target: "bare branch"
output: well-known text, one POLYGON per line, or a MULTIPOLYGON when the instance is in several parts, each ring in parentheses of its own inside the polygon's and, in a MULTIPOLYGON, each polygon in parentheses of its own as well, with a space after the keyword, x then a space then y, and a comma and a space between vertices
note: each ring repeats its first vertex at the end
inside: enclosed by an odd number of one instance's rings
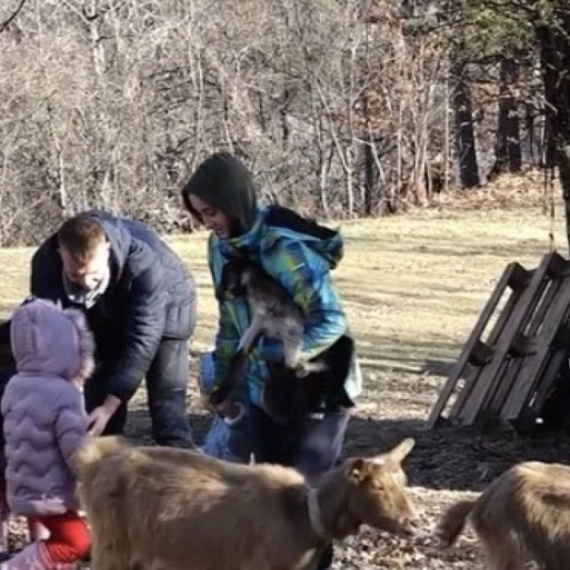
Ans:
POLYGON ((14 11, 10 17, 0 24, 0 33, 4 32, 14 20, 16 18, 23 8, 26 2, 26 0, 20 0, 20 2, 18 6, 15 11, 14 11))

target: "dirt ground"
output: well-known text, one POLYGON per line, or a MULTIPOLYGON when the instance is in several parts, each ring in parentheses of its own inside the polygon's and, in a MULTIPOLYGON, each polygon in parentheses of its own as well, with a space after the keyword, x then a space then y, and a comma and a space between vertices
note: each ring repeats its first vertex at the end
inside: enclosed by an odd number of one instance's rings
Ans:
MULTIPOLYGON (((432 533, 444 507, 461 498, 473 497, 498 475, 519 461, 530 459, 534 460, 567 462, 570 457, 570 441, 565 434, 535 434, 524 437, 511 432, 497 431, 482 433, 466 428, 444 428, 427 432, 423 425, 426 407, 433 401, 435 378, 422 384, 422 389, 415 391, 411 397, 405 386, 417 385, 414 373, 400 373, 396 377, 392 374, 378 374, 373 381, 368 373, 367 382, 374 385, 361 400, 350 424, 347 439, 346 454, 366 456, 380 453, 405 437, 411 436, 416 439, 416 446, 405 462, 412 494, 416 504, 420 521, 417 535, 410 539, 398 538, 365 528, 358 537, 351 537, 337 547, 337 566, 344 569, 457 569, 474 570, 484 568, 482 553, 470 529, 451 550, 441 551, 432 533)), ((147 441, 150 426, 144 406, 144 394, 141 394, 131 416, 128 432, 130 436, 139 441, 147 441)), ((199 397, 193 389, 190 396, 192 424, 199 443, 209 424, 209 416, 196 406, 199 397)))
MULTIPOLYGON (((341 224, 346 237, 346 257, 334 275, 356 338, 365 381, 364 390, 348 429, 346 455, 372 455, 384 451, 403 437, 414 436, 417 444, 405 463, 421 521, 417 536, 405 540, 366 530, 337 547, 337 567, 349 569, 483 569, 482 554, 470 531, 454 547, 446 551, 439 550, 431 532, 445 506, 460 498, 472 496, 508 467, 520 461, 530 459, 567 462, 570 457, 570 440, 561 434, 524 437, 508 432, 482 433, 465 429, 442 429, 426 432, 423 425, 454 360, 505 265, 515 259, 527 267, 535 267, 549 247, 548 233, 553 228, 558 246, 565 249, 562 221, 557 217, 554 228, 537 203, 533 208, 523 201, 523 207, 507 210, 432 211, 389 218, 341 224)), ((189 411, 198 442, 209 424, 209 417, 200 407, 196 387, 196 356, 213 342, 217 315, 205 259, 205 235, 201 233, 170 240, 192 270, 199 286, 199 320, 193 347, 193 362, 190 375, 189 411)), ((8 313, 26 290, 28 261, 32 250, 0 250, 0 261, 12 271, 0 284, 1 313, 8 313)), ((145 407, 145 393, 142 389, 132 402, 127 434, 139 441, 149 441, 149 422, 145 407)), ((21 541, 21 525, 13 525, 15 542, 21 541)))

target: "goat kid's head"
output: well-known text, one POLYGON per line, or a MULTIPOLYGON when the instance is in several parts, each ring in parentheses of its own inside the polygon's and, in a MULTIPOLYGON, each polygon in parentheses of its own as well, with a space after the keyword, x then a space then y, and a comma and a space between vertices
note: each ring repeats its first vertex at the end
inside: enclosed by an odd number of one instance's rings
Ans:
POLYGON ((226 261, 222 269, 221 279, 216 291, 216 296, 218 300, 225 299, 232 299, 245 294, 244 285, 244 278, 247 272, 252 266, 252 261, 246 248, 242 248, 229 254, 225 255, 226 261))
POLYGON ((347 478, 352 487, 351 492, 349 510, 353 517, 374 528, 401 535, 410 535, 413 531, 413 523, 415 516, 415 510, 411 499, 406 492, 407 477, 400 464, 410 452, 416 442, 411 438, 407 438, 390 451, 375 458, 357 458, 349 459, 345 465, 347 478))

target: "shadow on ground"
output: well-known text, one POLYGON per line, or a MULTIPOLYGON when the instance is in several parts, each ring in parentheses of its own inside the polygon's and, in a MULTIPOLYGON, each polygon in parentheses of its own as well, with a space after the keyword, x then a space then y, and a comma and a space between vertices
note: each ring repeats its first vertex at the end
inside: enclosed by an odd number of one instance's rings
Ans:
POLYGON ((505 470, 522 461, 537 461, 570 463, 570 437, 567 432, 560 431, 538 432, 522 435, 510 430, 502 429, 483 431, 472 428, 443 428, 426 431, 422 420, 387 420, 365 419, 357 416, 352 418, 347 439, 347 455, 365 455, 383 452, 406 437, 415 437, 416 445, 406 461, 410 484, 437 490, 480 491, 491 481, 505 470))
MULTIPOLYGON (((507 430, 483 432, 470 428, 444 428, 426 431, 422 420, 381 420, 353 415, 349 425, 346 444, 346 456, 369 456, 382 453, 406 437, 414 437, 417 443, 405 463, 410 484, 435 490, 480 491, 502 472, 518 462, 531 460, 570 463, 570 435, 561 432, 539 433, 523 436, 507 430)), ((151 443, 150 422, 147 411, 141 406, 130 411, 126 435, 139 443, 151 443)), ((196 442, 201 443, 211 420, 207 413, 190 413, 190 419, 196 442)))

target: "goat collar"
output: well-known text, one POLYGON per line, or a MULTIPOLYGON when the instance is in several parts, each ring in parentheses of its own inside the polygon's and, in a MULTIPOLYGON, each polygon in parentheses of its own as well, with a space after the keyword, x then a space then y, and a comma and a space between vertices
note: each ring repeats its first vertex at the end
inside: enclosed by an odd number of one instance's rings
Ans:
POLYGON ((330 539, 330 534, 323 525, 320 506, 318 499, 318 489, 313 488, 309 488, 307 498, 308 512, 311 525, 316 534, 321 538, 326 540, 330 539))

